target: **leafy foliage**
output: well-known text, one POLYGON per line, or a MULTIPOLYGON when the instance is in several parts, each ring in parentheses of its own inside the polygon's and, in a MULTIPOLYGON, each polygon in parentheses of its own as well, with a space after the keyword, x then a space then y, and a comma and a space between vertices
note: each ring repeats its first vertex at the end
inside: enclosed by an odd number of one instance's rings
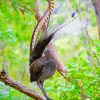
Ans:
MULTIPOLYGON (((55 100, 86 100, 86 98, 90 98, 90 100, 99 100, 100 98, 100 65, 98 64, 98 60, 100 60, 100 41, 95 38, 92 39, 94 44, 89 44, 90 47, 91 45, 92 51, 90 50, 89 52, 92 56, 93 62, 93 66, 91 67, 87 58, 87 51, 86 47, 82 44, 83 40, 79 41, 79 38, 71 36, 65 39, 63 39, 55 41, 56 46, 59 54, 65 66, 68 66, 65 68, 68 68, 68 72, 66 75, 67 78, 71 80, 71 82, 65 80, 57 71, 54 76, 45 82, 45 88, 49 96, 53 98, 55 100), (95 55, 94 56, 93 51, 95 51, 95 55), (63 44, 64 46, 61 45, 63 44)), ((7 0, 1 0, 0 3, 0 71, 4 68, 8 69, 8 72, 11 77, 19 81, 20 81, 27 86, 35 90, 36 91, 40 91, 37 87, 29 83, 29 73, 28 71, 29 67, 28 63, 29 51, 29 45, 33 29, 36 24, 36 21, 34 17, 34 8, 35 6, 32 0, 26 1, 28 0, 11 0, 5 1, 7 0), (22 82, 22 80, 23 70, 25 70, 25 74, 23 80, 22 82)), ((0 100, 32 100, 32 99, 17 91, 7 86, 0 82, 0 100)), ((94 34, 97 29, 96 22, 93 10, 91 10, 90 14, 90 18, 93 20, 91 22, 93 26, 90 32, 93 34, 90 34, 94 37, 94 34)), ((77 7, 77 5, 74 0, 71 4, 74 9, 75 4, 77 7)), ((63 23, 64 20, 58 20, 62 18, 58 18, 57 21, 59 23, 63 23)), ((40 1, 44 2, 43 0, 40 1)))

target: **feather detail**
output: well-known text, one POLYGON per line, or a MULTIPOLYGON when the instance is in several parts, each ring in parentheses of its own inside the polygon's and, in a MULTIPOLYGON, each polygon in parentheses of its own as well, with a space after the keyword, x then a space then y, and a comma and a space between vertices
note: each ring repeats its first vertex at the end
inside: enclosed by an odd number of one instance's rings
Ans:
POLYGON ((54 8, 54 0, 47 0, 48 2, 48 8, 44 15, 43 16, 40 20, 33 32, 30 46, 30 51, 32 52, 34 48, 37 44, 36 42, 37 38, 37 36, 43 26, 47 21, 52 13, 54 8))

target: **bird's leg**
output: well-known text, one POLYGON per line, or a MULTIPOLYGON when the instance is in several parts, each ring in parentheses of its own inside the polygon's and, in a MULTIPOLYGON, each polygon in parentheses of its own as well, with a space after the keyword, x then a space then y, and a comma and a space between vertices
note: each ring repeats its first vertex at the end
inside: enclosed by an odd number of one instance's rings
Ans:
POLYGON ((46 92, 43 87, 43 82, 41 81, 42 82, 37 82, 37 84, 46 98, 48 100, 53 100, 51 99, 47 96, 46 92))

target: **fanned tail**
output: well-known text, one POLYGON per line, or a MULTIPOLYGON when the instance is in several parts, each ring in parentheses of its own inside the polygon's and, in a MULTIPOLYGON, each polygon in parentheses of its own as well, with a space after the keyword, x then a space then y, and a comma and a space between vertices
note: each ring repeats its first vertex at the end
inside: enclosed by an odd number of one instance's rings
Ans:
POLYGON ((33 32, 33 33, 30 46, 30 52, 32 52, 32 51, 37 44, 36 41, 37 43, 36 38, 37 40, 37 36, 44 24, 46 23, 50 16, 53 11, 54 7, 54 0, 46 0, 48 1, 48 5, 49 5, 47 10, 40 20, 33 32))
POLYGON ((30 56, 29 63, 30 61, 30 64, 37 59, 41 57, 45 48, 48 44, 53 38, 54 37, 54 33, 52 34, 48 35, 50 36, 44 35, 43 36, 38 42, 36 46, 32 52, 30 56))

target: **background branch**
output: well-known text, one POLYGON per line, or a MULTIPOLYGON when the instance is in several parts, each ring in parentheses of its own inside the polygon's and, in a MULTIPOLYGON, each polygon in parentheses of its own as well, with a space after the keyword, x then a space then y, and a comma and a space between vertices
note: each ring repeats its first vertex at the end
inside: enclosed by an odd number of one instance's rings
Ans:
POLYGON ((91 0, 93 1, 94 9, 96 14, 98 27, 99 41, 100 39, 100 0, 91 0))

